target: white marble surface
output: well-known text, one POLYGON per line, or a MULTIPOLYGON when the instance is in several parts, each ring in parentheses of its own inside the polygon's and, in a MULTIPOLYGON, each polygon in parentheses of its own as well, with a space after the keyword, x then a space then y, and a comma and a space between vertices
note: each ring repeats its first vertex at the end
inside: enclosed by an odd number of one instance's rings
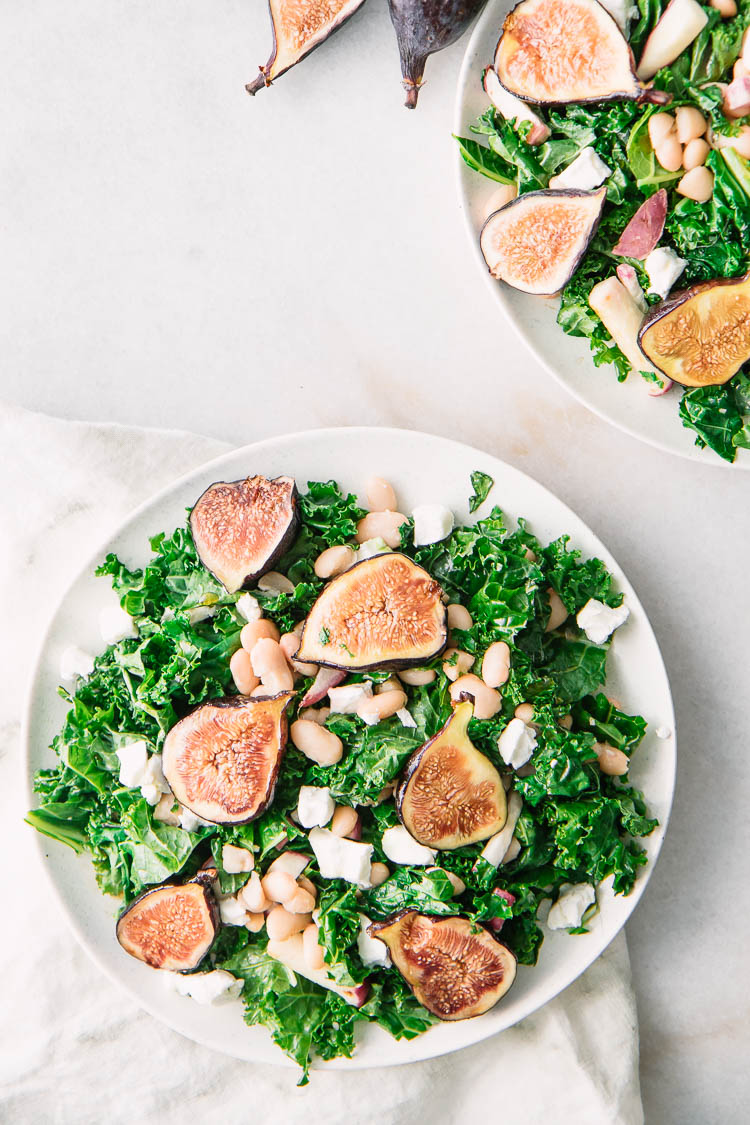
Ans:
POLYGON ((671 676, 679 719, 679 771, 673 821, 659 866, 628 931, 641 1023, 643 1092, 647 1121, 661 1125, 741 1122, 748 1100, 748 934, 747 560, 750 543, 746 475, 678 461, 615 432, 564 395, 507 332, 468 255, 455 198, 450 122, 461 44, 431 61, 418 112, 401 109, 397 54, 384 3, 372 0, 340 34, 272 88, 250 101, 242 87, 268 53, 268 20, 261 0, 68 0, 30 0, 0 8, 5 55, 0 72, 0 209, 3 219, 0 289, 0 394, 6 399, 60 416, 183 427, 239 443, 287 430, 350 423, 403 425, 458 437, 504 457, 552 488, 601 534, 628 573, 653 619, 671 676))

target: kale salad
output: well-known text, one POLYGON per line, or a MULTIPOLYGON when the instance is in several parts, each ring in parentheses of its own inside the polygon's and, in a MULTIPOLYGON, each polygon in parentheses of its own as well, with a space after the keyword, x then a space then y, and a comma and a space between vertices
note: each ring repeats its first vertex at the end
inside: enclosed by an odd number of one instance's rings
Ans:
POLYGON ((480 139, 456 137, 464 162, 496 184, 479 243, 492 276, 528 294, 561 297, 556 321, 567 334, 588 338, 595 366, 612 365, 619 381, 641 378, 649 396, 672 393, 682 424, 695 433, 695 441, 729 462, 750 445, 750 279, 746 279, 750 243, 750 0, 636 0, 523 0, 506 16, 494 60, 481 77, 490 105, 471 129, 480 139))
POLYGON ((367 484, 368 511, 333 481, 310 483, 299 492, 293 477, 217 482, 197 499, 186 526, 153 537, 148 562, 134 570, 110 553, 96 571, 113 585, 117 597, 99 619, 106 648, 95 658, 75 647, 62 654, 67 716, 53 744, 58 764, 35 775, 38 805, 26 818, 37 831, 90 856, 101 892, 113 897, 113 926, 123 950, 194 1002, 240 1002, 248 1025, 262 1024, 307 1078, 312 1059, 352 1055, 358 1023, 372 1020, 397 1038, 415 1038, 437 1021, 477 1016, 501 1002, 520 966, 534 966, 547 929, 585 933, 603 879, 627 896, 648 857, 638 841, 657 825, 626 775, 647 724, 604 693, 611 637, 630 612, 602 561, 581 556, 565 537, 542 543, 522 519, 514 528, 488 499, 494 482, 480 472, 472 474, 471 511, 488 511, 471 526, 456 526, 448 508, 429 503, 403 515, 389 482, 373 477, 367 484))

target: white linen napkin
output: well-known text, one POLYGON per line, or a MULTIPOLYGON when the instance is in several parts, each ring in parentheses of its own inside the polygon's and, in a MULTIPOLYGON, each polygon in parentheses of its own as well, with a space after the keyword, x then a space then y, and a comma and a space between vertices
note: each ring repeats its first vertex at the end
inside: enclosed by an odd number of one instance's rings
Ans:
POLYGON ((625 938, 622 934, 586 973, 545 1008, 509 1030, 453 1055, 393 1069, 313 1073, 309 1087, 297 1089, 295 1070, 238 1062, 188 1041, 144 1013, 101 974, 76 943, 39 873, 28 826, 24 826, 19 717, 38 638, 57 600, 84 558, 138 503, 182 473, 227 449, 222 443, 191 434, 59 421, 0 404, 0 447, 3 453, 0 505, 3 642, 0 646, 0 673, 4 687, 0 717, 0 854, 3 858, 2 979, 0 1077, 0 1121, 87 1125, 130 1122, 181 1125, 191 1120, 228 1125, 248 1121, 337 1125, 483 1121, 488 1114, 516 1125, 642 1125, 638 1069, 638 1028, 625 938))

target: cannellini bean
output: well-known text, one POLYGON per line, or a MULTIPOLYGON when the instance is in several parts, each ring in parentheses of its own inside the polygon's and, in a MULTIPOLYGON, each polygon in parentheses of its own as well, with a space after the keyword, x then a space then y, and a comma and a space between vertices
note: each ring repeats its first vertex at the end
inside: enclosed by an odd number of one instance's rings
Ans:
POLYGON ((460 877, 447 869, 433 866, 425 869, 427 873, 432 872, 440 871, 447 876, 448 880, 453 888, 453 895, 461 895, 466 889, 466 885, 460 877))
POLYGON ((304 719, 297 719, 291 726, 290 730, 291 740, 298 750, 311 760, 322 766, 333 765, 341 759, 343 752, 343 743, 333 732, 313 721, 304 719))
POLYGON ((737 5, 735 0, 709 0, 710 6, 719 12, 723 19, 732 18, 737 15, 737 5))
POLYGON ((250 913, 262 913, 271 907, 271 903, 267 897, 263 888, 260 877, 257 872, 253 872, 248 881, 238 893, 237 897, 250 913))
POLYGON ((529 561, 533 563, 537 561, 537 556, 535 552, 529 548, 526 548, 524 554, 525 558, 529 561))
POLYGON ((314 564, 315 575, 321 578, 329 578, 344 572, 351 567, 356 560, 356 553, 350 546, 341 545, 327 548, 317 558, 314 564))
POLYGON ((272 593, 286 593, 290 594, 294 592, 295 586, 286 576, 278 572, 273 571, 269 571, 258 580, 257 587, 262 591, 272 593))
POLYGON ((249 695, 254 689, 258 687, 260 682, 253 670, 250 655, 244 648, 239 648, 230 659, 230 671, 238 691, 244 695, 249 695))
POLYGON ((450 603, 447 608, 447 621, 449 628, 463 630, 465 631, 471 629, 473 622, 471 615, 465 607, 457 603, 450 603))
POLYGON ((677 172, 682 166, 682 147, 676 135, 670 134, 654 146, 654 153, 660 165, 668 171, 677 172))
POLYGON ((696 167, 702 166, 705 162, 710 150, 707 142, 702 138, 694 138, 686 144, 683 155, 683 166, 688 171, 696 167))
POLYGON ((510 648, 506 642, 500 641, 490 645, 484 655, 481 668, 481 676, 483 680, 489 687, 496 688, 506 683, 508 679, 510 670, 510 648))
POLYGON ((274 623, 268 619, 263 618, 257 621, 251 622, 244 626, 240 634, 240 639, 242 647, 249 653, 251 653, 255 645, 260 639, 267 638, 278 641, 280 635, 278 629, 274 623))
POLYGON ((681 144, 686 145, 692 140, 702 137, 707 129, 707 120, 697 108, 690 106, 681 106, 676 109, 675 116, 677 138, 681 144))
POLYGON ((366 483, 365 491, 368 509, 372 512, 395 511, 397 506, 395 492, 392 486, 381 477, 371 476, 366 483))
POLYGON ((357 715, 366 722, 375 723, 391 716, 406 705, 406 694, 400 690, 391 690, 362 700, 357 708, 357 715))
POLYGON ((740 56, 750 68, 750 27, 744 31, 741 43, 740 56))
POLYGON ((401 541, 400 530, 401 525, 406 522, 407 517, 395 511, 378 511, 367 514, 357 525, 356 539, 360 544, 374 538, 382 538, 388 546, 394 549, 400 546, 401 541))
POLYGON ((514 717, 519 719, 526 724, 528 724, 532 722, 534 715, 534 710, 532 704, 525 702, 516 707, 514 713, 514 717))
POLYGON ((273 902, 283 903, 292 898, 298 889, 296 881, 288 872, 281 870, 276 870, 266 874, 261 880, 262 889, 268 899, 273 902))
POLYGON ((265 922, 265 917, 263 913, 255 913, 249 912, 246 917, 245 927, 252 933, 258 933, 263 929, 265 922))
POLYGON ((401 685, 396 674, 391 674, 388 679, 378 684, 374 685, 374 692, 377 694, 382 694, 388 691, 396 690, 401 691, 401 685))
POLYGON ((595 748, 600 769, 604 774, 615 776, 620 776, 626 773, 628 769, 629 763, 628 757, 621 750, 617 749, 606 743, 596 743, 595 748))
POLYGON ((727 136, 720 134, 713 134, 711 141, 714 148, 734 148, 741 155, 747 159, 750 159, 750 126, 742 126, 737 136, 727 136))
POLYGON ((324 968, 325 963, 323 950, 318 941, 318 928, 317 924, 313 922, 305 928, 302 935, 303 941, 303 953, 305 962, 308 968, 315 970, 324 968))
POLYGON ((261 684, 250 692, 250 697, 261 698, 268 698, 270 694, 274 694, 269 690, 269 688, 261 684))
POLYGON ((450 648, 445 650, 444 654, 445 660, 442 667, 444 673, 448 679, 455 682, 459 676, 469 671, 473 666, 475 659, 473 655, 465 651, 454 648, 450 648))
POLYGON ((305 890, 315 899, 317 899, 317 889, 310 879, 303 875, 300 875, 297 880, 299 887, 305 890))
POLYGON ((370 881, 374 887, 381 885, 390 877, 391 872, 386 864, 376 861, 371 864, 370 881))
POLYGON ((266 917, 266 927, 269 939, 273 941, 283 941, 297 933, 302 932, 312 921, 311 914, 295 914, 288 911, 281 905, 273 907, 266 917))
POLYGON ((307 914, 312 912, 316 904, 316 897, 307 890, 298 886, 294 894, 283 902, 284 907, 291 913, 298 914, 307 914))
POLYGON ((735 62, 733 66, 733 78, 735 79, 747 77, 750 73, 750 68, 744 58, 740 57, 735 62))
POLYGON ((252 650, 251 657, 253 672, 260 677, 263 687, 272 694, 293 689, 294 682, 293 673, 289 666, 285 655, 278 641, 265 637, 257 641, 252 650))
POLYGON ((318 665, 295 661, 292 655, 298 650, 300 642, 297 634, 291 632, 282 635, 279 640, 279 644, 287 660, 293 671, 298 673, 303 676, 315 676, 318 669, 318 665))
POLYGON ((566 714, 559 720, 559 724, 563 729, 568 730, 572 729, 573 722, 572 715, 566 714))
POLYGON ((499 184, 489 197, 487 201, 486 210, 487 218, 499 210, 517 197, 517 187, 515 183, 509 184, 499 184))
POLYGON ((450 689, 450 695, 453 702, 458 702, 462 694, 467 694, 474 698, 474 717, 478 719, 487 719, 493 717, 501 708, 501 698, 498 692, 487 686, 477 675, 469 674, 459 677, 452 685, 450 689))
POLYGON ((299 719, 311 721, 323 726, 330 713, 330 708, 326 707, 321 707, 317 708, 311 707, 300 710, 299 719))
POLYGON ((713 174, 707 167, 699 166, 687 171, 677 184, 676 190, 679 194, 699 202, 707 202, 713 194, 714 178, 713 174))
POLYGON ((410 686, 419 686, 428 684, 434 682, 437 674, 434 670, 413 668, 414 669, 405 669, 398 672, 398 678, 404 683, 410 686))
POLYGON ((338 836, 343 838, 348 837, 350 833, 356 829, 359 821, 359 816, 355 808, 344 805, 338 805, 335 810, 329 827, 331 832, 338 836))
POLYGON ((547 632, 552 632, 566 621, 569 614, 567 609, 557 593, 551 587, 547 591, 547 595, 550 607, 550 615, 545 630, 547 632))
POLYGON ((652 115, 648 121, 648 132, 652 147, 655 149, 659 145, 675 130, 675 119, 671 114, 662 112, 652 115))

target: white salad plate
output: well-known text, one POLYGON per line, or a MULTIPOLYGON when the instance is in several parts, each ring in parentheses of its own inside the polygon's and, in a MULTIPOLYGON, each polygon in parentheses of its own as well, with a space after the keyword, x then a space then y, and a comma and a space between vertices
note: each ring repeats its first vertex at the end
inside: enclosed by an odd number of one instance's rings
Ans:
MULTIPOLYGON (((650 812, 660 824, 643 842, 649 858, 629 897, 614 896, 607 883, 599 889, 599 909, 584 936, 547 931, 536 968, 520 966, 514 987, 492 1011, 476 1019, 437 1025, 413 1041, 396 1041, 379 1026, 361 1023, 354 1058, 314 1063, 318 1067, 347 1069, 401 1064, 436 1056, 476 1043, 515 1024, 559 994, 597 958, 623 926, 642 895, 662 843, 671 806, 675 772, 674 713, 668 680, 655 635, 632 587, 608 551, 582 520, 547 490, 512 466, 471 447, 426 434, 394 429, 344 428, 313 431, 270 439, 224 455, 180 479, 136 510, 82 567, 51 620, 33 675, 24 724, 29 808, 36 804, 32 790, 34 771, 55 764, 49 745, 61 726, 67 707, 57 693, 61 652, 72 643, 95 654, 103 648, 98 629, 98 612, 113 599, 108 578, 95 578, 94 567, 112 550, 130 567, 143 566, 149 556, 148 537, 185 523, 185 511, 213 481, 238 479, 251 474, 294 475, 303 490, 309 480, 336 479, 344 489, 362 493, 368 474, 383 474, 392 481, 404 513, 423 502, 448 504, 459 522, 472 522, 499 504, 514 526, 516 517, 526 516, 533 532, 546 541, 566 533, 585 556, 599 555, 611 570, 630 610, 630 619, 617 631, 610 655, 607 690, 629 710, 646 716, 648 731, 632 762, 631 779, 645 794, 650 812), (469 516, 470 472, 480 470, 494 478, 494 488, 476 516, 469 516)), ((99 892, 89 857, 32 832, 54 891, 75 935, 98 966, 143 1008, 185 1037, 237 1058, 268 1063, 288 1063, 264 1028, 244 1025, 240 1001, 204 1007, 169 990, 160 973, 127 956, 116 941, 114 923, 120 902, 99 892)))
MULTIPOLYGON (((467 166, 456 147, 456 167, 459 201, 477 266, 503 313, 542 366, 588 409, 625 432, 663 450, 706 464, 750 469, 750 450, 738 449, 733 466, 709 449, 699 449, 694 442, 695 434, 684 427, 678 413, 680 390, 677 386, 662 396, 649 396, 646 383, 635 373, 619 384, 613 366, 595 367, 588 339, 568 336, 556 322, 559 300, 525 294, 492 278, 479 248, 479 236, 488 212, 489 199, 499 185, 467 166)), ((493 60, 505 17, 518 0, 490 0, 473 29, 461 67, 454 114, 454 135, 472 138, 484 144, 483 137, 470 133, 470 128, 490 104, 481 84, 482 72, 493 60)))

